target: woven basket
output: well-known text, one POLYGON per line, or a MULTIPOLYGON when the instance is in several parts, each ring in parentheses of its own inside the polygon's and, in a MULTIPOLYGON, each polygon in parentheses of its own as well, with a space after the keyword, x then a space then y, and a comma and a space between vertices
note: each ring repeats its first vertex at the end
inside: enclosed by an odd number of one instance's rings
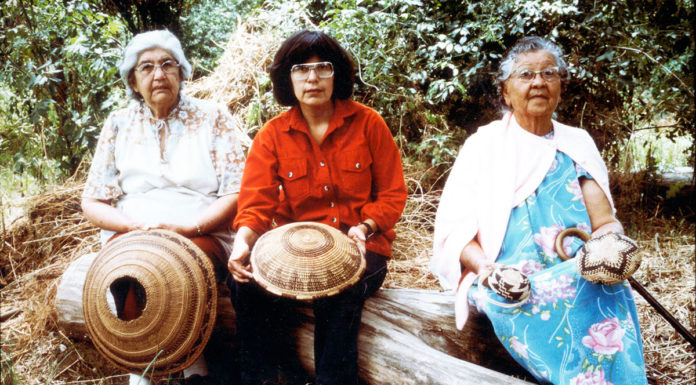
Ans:
POLYGON ((529 298, 531 290, 531 285, 527 276, 518 269, 511 267, 503 266, 495 269, 487 278, 484 284, 490 288, 499 295, 511 301, 525 301, 529 298))
POLYGON ((556 241, 556 251, 563 260, 570 259, 563 250, 563 239, 568 235, 576 236, 587 242, 578 249, 575 257, 578 271, 587 281, 602 284, 616 284, 632 276, 639 267, 642 259, 637 243, 623 234, 613 233, 606 234, 594 239, 585 232, 576 228, 569 228, 558 234, 556 241))
POLYGON ((267 232, 258 239, 251 253, 251 263, 255 281, 270 293, 299 300, 310 300, 334 295, 358 282, 365 269, 365 260, 354 242, 338 230, 328 225, 312 222, 297 222, 278 227, 267 232))
POLYGON ((100 252, 88 271, 83 291, 83 313, 86 326, 94 345, 101 354, 115 365, 129 372, 141 373, 153 362, 151 369, 156 376, 179 371, 189 366, 199 357, 210 337, 216 317, 217 289, 213 266, 207 256, 187 238, 172 232, 160 230, 130 232, 108 243, 100 252), (141 315, 135 319, 126 321, 116 316, 108 301, 110 287, 115 281, 124 279, 134 279, 144 290, 146 303, 141 315))

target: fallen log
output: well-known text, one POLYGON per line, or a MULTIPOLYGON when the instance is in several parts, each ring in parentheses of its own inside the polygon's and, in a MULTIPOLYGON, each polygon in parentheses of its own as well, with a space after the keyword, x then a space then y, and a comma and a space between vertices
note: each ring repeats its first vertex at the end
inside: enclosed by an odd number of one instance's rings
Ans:
MULTIPOLYGON (((494 335, 487 319, 472 307, 466 331, 459 331, 454 327, 453 298, 452 294, 435 291, 402 289, 382 289, 366 303, 363 313, 359 342, 359 355, 360 377, 370 384, 510 384, 528 383, 510 375, 525 377, 526 373, 510 356, 494 335)), ((81 340, 89 340, 82 315, 82 285, 93 256, 84 256, 75 261, 65 270, 58 287, 55 303, 59 327, 70 337, 81 340)), ((296 341, 300 362, 309 373, 313 373, 313 315, 311 309, 299 306, 301 324, 296 333, 296 341)), ((221 294, 218 299, 218 317, 216 321, 217 338, 234 339, 234 311, 227 295, 221 294)))

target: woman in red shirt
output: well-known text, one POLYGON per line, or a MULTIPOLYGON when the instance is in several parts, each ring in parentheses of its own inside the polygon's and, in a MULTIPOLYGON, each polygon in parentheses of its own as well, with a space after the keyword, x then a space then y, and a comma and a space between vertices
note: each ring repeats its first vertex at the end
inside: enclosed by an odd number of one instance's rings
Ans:
POLYGON ((283 376, 290 376, 287 345, 290 332, 278 333, 278 326, 292 322, 285 318, 293 304, 286 299, 268 294, 252 280, 249 253, 258 237, 273 226, 299 221, 320 222, 342 230, 365 252, 367 270, 357 284, 337 295, 316 300, 312 304, 315 315, 315 354, 316 384, 357 384, 357 338, 364 301, 380 287, 386 274, 386 262, 391 253, 391 244, 395 237, 393 227, 401 216, 407 197, 399 151, 385 122, 376 111, 351 100, 355 73, 352 59, 337 41, 322 32, 305 30, 295 34, 284 42, 275 56, 271 69, 274 96, 279 103, 292 108, 269 121, 256 135, 247 158, 234 226, 237 233, 228 266, 234 280, 230 284, 237 317, 242 383, 256 384, 283 376))

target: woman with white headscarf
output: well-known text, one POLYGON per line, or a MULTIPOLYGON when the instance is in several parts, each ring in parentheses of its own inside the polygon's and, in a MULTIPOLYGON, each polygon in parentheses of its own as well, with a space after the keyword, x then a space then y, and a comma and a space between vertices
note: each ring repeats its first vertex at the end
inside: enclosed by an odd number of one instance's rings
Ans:
MULTIPOLYGON (((83 212, 90 221, 102 229, 102 245, 119 235, 135 230, 166 229, 188 237, 210 257, 220 280, 226 273, 226 265, 233 238, 227 224, 234 216, 245 158, 232 117, 224 106, 190 97, 181 93, 184 79, 191 76, 191 66, 185 56, 178 39, 167 30, 139 33, 127 45, 119 70, 131 100, 127 107, 111 113, 103 126, 82 197, 83 212)), ((119 318, 126 320, 137 318, 138 292, 132 286, 113 292, 119 318)), ((208 373, 202 356, 184 375, 197 374, 201 377, 208 373)), ((143 382, 139 376, 131 375, 131 383, 143 382)))

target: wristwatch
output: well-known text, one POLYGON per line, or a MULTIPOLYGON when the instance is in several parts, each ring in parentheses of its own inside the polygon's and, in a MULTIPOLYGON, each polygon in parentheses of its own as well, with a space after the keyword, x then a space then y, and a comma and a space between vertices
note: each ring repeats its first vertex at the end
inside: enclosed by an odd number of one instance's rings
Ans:
POLYGON ((357 225, 364 225, 367 230, 366 237, 367 238, 373 235, 375 232, 373 228, 369 223, 365 222, 361 222, 357 225))

